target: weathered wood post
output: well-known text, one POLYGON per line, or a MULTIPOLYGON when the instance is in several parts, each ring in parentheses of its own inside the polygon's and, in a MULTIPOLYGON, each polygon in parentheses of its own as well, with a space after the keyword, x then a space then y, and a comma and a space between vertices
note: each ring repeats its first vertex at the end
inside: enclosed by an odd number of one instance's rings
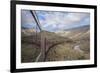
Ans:
POLYGON ((42 32, 41 35, 41 61, 43 62, 45 59, 45 32, 42 32))

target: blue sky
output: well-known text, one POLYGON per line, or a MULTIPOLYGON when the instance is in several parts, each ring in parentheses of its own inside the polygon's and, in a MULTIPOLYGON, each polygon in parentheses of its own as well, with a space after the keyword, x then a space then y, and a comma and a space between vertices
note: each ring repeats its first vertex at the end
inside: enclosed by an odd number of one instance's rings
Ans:
MULTIPOLYGON (((36 11, 36 13, 40 22, 42 29, 45 30, 53 32, 54 31, 58 31, 68 29, 82 26, 89 25, 90 25, 90 14, 88 13, 84 13, 80 12, 82 13, 70 12, 62 12, 48 11, 36 11)), ((22 10, 21 13, 21 24, 22 28, 35 28, 36 24, 31 14, 28 10, 22 10)))

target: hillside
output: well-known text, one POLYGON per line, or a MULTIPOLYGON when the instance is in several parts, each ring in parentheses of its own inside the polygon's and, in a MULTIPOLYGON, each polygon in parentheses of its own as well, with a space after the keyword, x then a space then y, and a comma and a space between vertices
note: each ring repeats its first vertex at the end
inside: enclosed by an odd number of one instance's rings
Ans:
POLYGON ((89 37, 89 30, 90 30, 89 26, 82 26, 84 27, 79 27, 65 30, 61 31, 54 32, 57 34, 61 36, 66 37, 66 36, 70 38, 73 38, 78 36, 79 37, 84 36, 82 35, 88 35, 89 37), (88 34, 86 34, 86 33, 87 33, 88 34), (74 35, 74 36, 73 37, 73 35, 74 35))
POLYGON ((24 29, 21 33, 22 37, 21 36, 22 40, 21 39, 22 43, 22 62, 34 62, 39 54, 41 50, 40 47, 41 49, 40 43, 41 45, 40 41, 41 43, 41 38, 40 34, 41 35, 45 38, 46 43, 45 44, 47 48, 48 49, 49 49, 46 54, 46 61, 56 61, 71 60, 78 60, 89 59, 90 57, 90 35, 89 26, 84 26, 84 27, 69 29, 71 30, 66 30, 54 32, 50 32, 46 31, 38 32, 36 36, 36 34, 34 29, 32 30, 33 29, 28 30, 24 29), (76 48, 76 46, 79 46, 79 48, 76 48), (56 44, 57 43, 59 44, 56 44), (53 47, 50 47, 51 46, 53 47))
POLYGON ((67 30, 55 32, 56 34, 65 38, 65 37, 69 38, 75 42, 74 44, 70 43, 67 43, 66 45, 66 43, 58 45, 52 48, 54 48, 56 49, 52 49, 50 53, 48 54, 48 58, 50 61, 57 60, 65 60, 63 59, 68 60, 77 60, 82 59, 80 60, 85 59, 89 59, 90 57, 90 30, 89 26, 84 26, 84 27, 69 29, 71 30, 67 30), (52 57, 53 55, 53 60, 51 59, 52 57), (56 53, 53 53, 54 52, 56 53), (56 55, 57 54, 59 55, 56 55))

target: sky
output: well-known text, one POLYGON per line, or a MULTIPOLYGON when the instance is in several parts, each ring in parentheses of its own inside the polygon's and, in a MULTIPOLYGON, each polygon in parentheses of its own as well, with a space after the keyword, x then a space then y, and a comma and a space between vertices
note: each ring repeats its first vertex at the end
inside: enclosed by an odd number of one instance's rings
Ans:
MULTIPOLYGON (((90 14, 89 13, 85 13, 79 12, 81 13, 76 12, 78 13, 74 12, 63 12, 59 11, 61 12, 51 11, 35 11, 39 20, 41 28, 44 30, 53 32, 58 31, 69 29, 77 27, 85 26, 86 25, 90 25, 90 14)), ((24 28, 34 28, 35 29, 36 24, 34 20, 34 19, 29 11, 30 10, 22 10, 21 13, 21 27, 24 28)))

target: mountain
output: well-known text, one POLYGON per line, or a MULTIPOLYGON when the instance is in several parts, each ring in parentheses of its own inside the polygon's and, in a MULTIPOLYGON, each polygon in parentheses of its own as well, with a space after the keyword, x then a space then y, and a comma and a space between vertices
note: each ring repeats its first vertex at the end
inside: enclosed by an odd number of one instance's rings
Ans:
POLYGON ((48 40, 50 45, 50 43, 63 42, 67 42, 65 41, 74 42, 72 40, 66 37, 59 36, 59 35, 54 33, 54 32, 43 31, 39 32, 36 33, 35 30, 31 29, 30 30, 28 29, 24 29, 21 33, 22 38, 22 42, 31 42, 32 44, 32 42, 40 43, 41 39, 41 35, 43 37, 42 40, 44 38, 47 42, 48 40), (38 42, 36 42, 36 41, 37 41, 38 42))
POLYGON ((21 29, 21 32, 22 36, 29 36, 33 35, 36 31, 35 29, 21 29))
POLYGON ((35 33, 37 32, 33 29, 22 29, 21 34, 21 41, 22 45, 21 43, 22 52, 21 54, 22 60, 20 61, 25 62, 35 62, 37 57, 40 53, 41 49, 41 34, 42 36, 42 41, 44 38, 46 48, 48 49, 49 47, 49 49, 46 54, 46 61, 58 61, 73 60, 82 60, 89 59, 90 57, 90 26, 82 26, 84 27, 79 27, 71 29, 61 31, 53 32, 43 31, 35 33), (79 46, 79 49, 78 50, 74 49, 75 46, 79 46), (81 49, 81 53, 80 51, 81 49))
POLYGON ((90 29, 90 25, 83 25, 85 26, 76 27, 68 29, 63 30, 66 31, 70 31, 75 30, 79 29, 77 30, 82 29, 80 30, 84 29, 82 30, 86 29, 84 30, 90 29))
POLYGON ((61 31, 55 32, 57 34, 64 37, 68 37, 72 39, 73 37, 73 39, 77 39, 87 37, 89 38, 90 34, 90 26, 86 25, 88 26, 79 27, 71 29, 69 29, 61 31))
POLYGON ((65 37, 69 38, 74 42, 76 43, 67 43, 69 42, 62 44, 60 44, 52 48, 50 52, 48 53, 47 62, 48 60, 51 61, 56 61, 61 60, 59 61, 68 60, 81 60, 90 59, 90 26, 82 26, 84 27, 79 27, 65 30, 61 31, 58 31, 54 33, 64 38, 67 38, 65 37))

